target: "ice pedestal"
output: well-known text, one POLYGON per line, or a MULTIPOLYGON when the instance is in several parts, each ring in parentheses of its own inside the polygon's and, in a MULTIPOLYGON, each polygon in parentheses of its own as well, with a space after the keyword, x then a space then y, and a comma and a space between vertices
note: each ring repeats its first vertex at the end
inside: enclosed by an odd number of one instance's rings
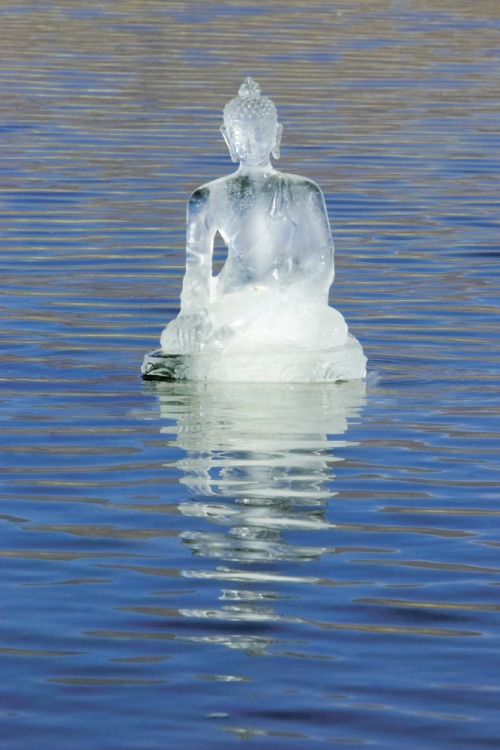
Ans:
POLYGON ((141 369, 144 379, 173 380, 255 382, 338 382, 364 378, 366 371, 366 358, 358 341, 348 333, 346 344, 342 346, 325 349, 311 349, 297 350, 280 347, 250 351, 233 352, 204 350, 195 355, 178 355, 165 353, 161 348, 146 355, 141 369))

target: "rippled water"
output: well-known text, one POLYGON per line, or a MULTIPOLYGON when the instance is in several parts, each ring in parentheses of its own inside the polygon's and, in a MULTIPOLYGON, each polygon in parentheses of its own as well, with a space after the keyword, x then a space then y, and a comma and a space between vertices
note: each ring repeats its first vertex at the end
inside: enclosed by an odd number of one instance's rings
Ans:
POLYGON ((0 8, 3 170, 0 183, 3 290, 0 357, 3 469, 0 477, 2 590, 0 730, 5 749, 110 750, 236 747, 242 739, 257 748, 367 745, 392 750, 498 747, 499 735, 500 508, 498 486, 498 336, 499 8, 492 0, 302 3, 177 2, 106 0, 85 6, 72 0, 5 1, 0 8), (183 262, 184 204, 192 188, 231 169, 217 130, 222 106, 250 73, 274 99, 285 127, 282 168, 317 180, 325 193, 337 247, 337 279, 332 297, 370 357, 368 382, 324 386, 143 384, 138 376, 143 354, 156 346, 161 327, 176 313, 183 262))

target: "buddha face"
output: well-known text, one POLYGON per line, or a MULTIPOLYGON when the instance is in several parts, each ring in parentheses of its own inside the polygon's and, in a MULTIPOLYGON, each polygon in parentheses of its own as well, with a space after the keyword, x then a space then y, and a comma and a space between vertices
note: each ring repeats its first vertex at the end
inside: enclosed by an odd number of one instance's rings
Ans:
POLYGON ((271 153, 279 159, 279 145, 281 140, 282 126, 273 119, 252 119, 245 121, 233 121, 229 124, 222 127, 221 131, 226 141, 233 161, 240 161, 243 165, 251 167, 261 167, 269 164, 269 158, 271 153))

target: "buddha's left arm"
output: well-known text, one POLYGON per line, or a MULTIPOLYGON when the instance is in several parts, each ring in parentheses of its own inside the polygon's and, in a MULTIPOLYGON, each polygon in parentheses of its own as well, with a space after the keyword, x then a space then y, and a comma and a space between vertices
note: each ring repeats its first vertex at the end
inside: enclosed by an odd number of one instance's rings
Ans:
POLYGON ((324 197, 319 187, 314 183, 309 181, 301 187, 301 199, 298 204, 298 223, 294 238, 299 254, 299 270, 304 282, 313 290, 327 295, 334 278, 334 248, 324 197))

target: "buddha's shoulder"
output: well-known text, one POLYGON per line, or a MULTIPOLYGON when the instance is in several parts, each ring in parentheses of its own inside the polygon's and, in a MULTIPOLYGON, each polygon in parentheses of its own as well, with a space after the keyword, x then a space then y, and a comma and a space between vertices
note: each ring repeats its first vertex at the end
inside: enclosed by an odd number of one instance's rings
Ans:
POLYGON ((311 179, 298 175, 287 173, 279 173, 280 176, 292 190, 296 193, 305 195, 310 194, 317 194, 322 195, 322 192, 319 186, 311 179))
POLYGON ((194 190, 189 199, 189 204, 202 205, 208 203, 211 197, 221 191, 227 184, 231 176, 226 177, 222 177, 206 183, 194 190))

